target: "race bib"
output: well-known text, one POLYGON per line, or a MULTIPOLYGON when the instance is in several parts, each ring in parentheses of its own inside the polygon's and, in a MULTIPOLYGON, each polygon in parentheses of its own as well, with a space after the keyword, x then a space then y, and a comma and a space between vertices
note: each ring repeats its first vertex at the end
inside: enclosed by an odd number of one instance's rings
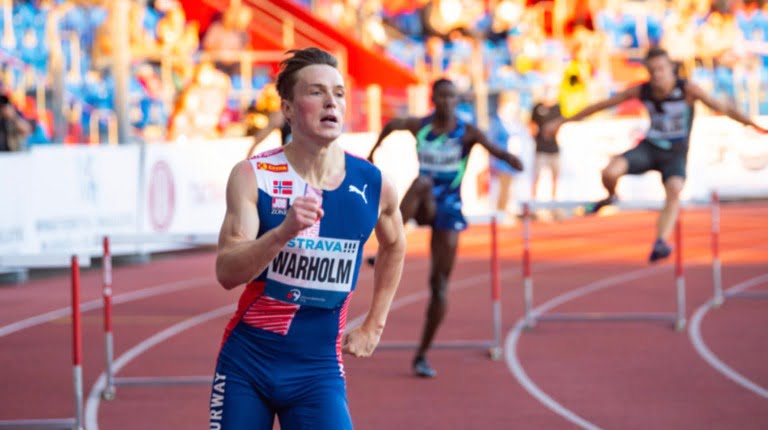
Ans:
POLYGON ((355 240, 297 237, 289 242, 270 264, 267 276, 265 295, 286 302, 324 308, 333 308, 344 302, 353 286, 354 275, 359 249, 359 242, 355 240))
POLYGON ((418 157, 421 170, 437 173, 455 172, 460 169, 462 158, 462 147, 456 147, 454 148, 445 148, 441 149, 437 148, 421 149, 418 153, 418 157))

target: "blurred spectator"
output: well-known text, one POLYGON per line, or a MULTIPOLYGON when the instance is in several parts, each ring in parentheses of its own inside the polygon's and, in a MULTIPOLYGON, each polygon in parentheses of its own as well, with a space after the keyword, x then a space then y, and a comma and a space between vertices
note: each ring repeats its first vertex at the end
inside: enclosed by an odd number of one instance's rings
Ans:
POLYGON ((690 76, 695 68, 696 46, 695 47, 697 28, 695 10, 692 4, 687 1, 679 1, 669 10, 663 22, 663 34, 660 45, 669 53, 669 58, 682 66, 681 74, 690 76))
POLYGON ((180 95, 170 121, 168 136, 169 140, 175 140, 181 137, 192 138, 215 138, 220 136, 219 125, 222 115, 227 106, 227 101, 231 86, 229 77, 215 68, 211 62, 203 62, 197 66, 193 79, 180 95))
MULTIPOLYGON (((148 31, 145 27, 145 21, 148 11, 145 5, 134 2, 131 2, 129 12, 129 38, 130 54, 133 59, 159 58, 160 53, 155 31, 148 31)), ((102 69, 108 67, 114 54, 113 41, 113 37, 111 33, 111 27, 114 25, 112 19, 106 19, 96 30, 95 40, 92 49, 92 64, 95 69, 102 69)))
POLYGON ((560 88, 559 103, 562 115, 566 118, 576 113, 589 104, 589 89, 588 87, 591 76, 591 67, 586 57, 586 51, 582 43, 578 43, 574 47, 571 61, 566 65, 560 88))
POLYGON ((281 103, 279 95, 274 84, 271 83, 264 86, 257 99, 246 111, 245 122, 246 126, 245 135, 253 137, 253 143, 248 152, 247 157, 254 155, 258 147, 274 130, 279 129, 281 136, 281 145, 286 145, 290 140, 290 127, 285 120, 281 110, 281 103))
POLYGON ((537 199, 538 186, 542 171, 546 169, 551 173, 551 199, 556 201, 557 187, 559 178, 560 168, 559 146, 555 136, 548 137, 543 134, 543 125, 552 120, 559 118, 561 114, 560 108, 557 102, 557 87, 547 87, 537 95, 537 102, 532 109, 530 126, 531 135, 535 136, 535 147, 532 198, 537 199))
POLYGON ((451 31, 456 30, 460 31, 468 35, 472 33, 475 28, 477 23, 484 12, 483 2, 479 2, 472 0, 433 0, 422 7, 422 25, 425 37, 434 36, 447 38, 451 31))
POLYGON ((33 132, 33 124, 25 118, 15 107, 6 95, 0 95, 0 152, 17 151, 24 149, 25 138, 33 132))
POLYGON ((698 56, 708 67, 713 68, 721 65, 733 69, 744 57, 744 39, 733 14, 723 8, 715 8, 700 27, 697 36, 696 43, 698 56))
MULTIPOLYGON (((499 94, 495 115, 492 116, 490 125, 489 136, 493 142, 510 153, 519 154, 523 152, 522 146, 530 140, 530 136, 522 121, 521 99, 517 91, 504 91, 499 94)), ((504 219, 507 224, 513 222, 517 205, 509 205, 510 199, 513 199, 513 179, 520 172, 494 157, 490 157, 490 174, 496 181, 498 185, 498 196, 496 204, 496 210, 507 214, 504 219)))
POLYGON ((375 46, 382 49, 387 47, 388 43, 388 36, 384 27, 383 20, 383 12, 381 0, 362 0, 360 7, 359 17, 361 30, 361 37, 365 46, 375 46))
POLYGON ((240 75, 240 62, 234 59, 239 51, 249 50, 250 46, 250 35, 248 31, 248 27, 252 19, 253 12, 249 7, 241 5, 237 6, 232 5, 224 12, 222 18, 212 23, 205 33, 202 42, 202 49, 207 52, 233 55, 228 59, 215 59, 216 67, 230 75, 240 75))
POLYGON ((491 22, 489 30, 488 38, 493 41, 506 39, 508 33, 514 29, 519 24, 525 10, 525 0, 501 0, 491 13, 491 22))

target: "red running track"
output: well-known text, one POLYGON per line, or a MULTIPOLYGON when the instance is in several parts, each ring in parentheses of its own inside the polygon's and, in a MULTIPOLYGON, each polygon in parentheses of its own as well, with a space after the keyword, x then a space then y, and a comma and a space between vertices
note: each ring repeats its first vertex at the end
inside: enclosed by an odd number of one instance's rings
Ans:
MULTIPOLYGON (((702 358, 687 332, 675 332, 669 325, 650 322, 542 322, 531 331, 514 331, 522 313, 520 227, 501 227, 500 238, 502 296, 507 353, 502 361, 490 361, 482 350, 436 350, 429 355, 440 376, 434 380, 414 379, 410 374, 411 351, 380 350, 369 360, 346 359, 350 406, 357 429, 428 428, 451 429, 554 429, 573 428, 768 429, 768 398, 735 383, 702 358)), ((655 214, 639 212, 599 218, 576 218, 557 223, 536 223, 533 227, 532 247, 536 306, 596 283, 605 287, 561 304, 555 311, 674 311, 674 276, 671 262, 651 267, 644 263, 652 240, 655 214)), ((0 291, 0 419, 52 418, 72 416, 68 280, 62 273, 0 291)), ((218 288, 213 275, 213 250, 160 257, 146 265, 114 268, 114 313, 115 353, 117 359, 158 332, 208 312, 235 304, 238 293, 218 288)), ((90 423, 107 430, 137 429, 204 428, 207 421, 208 386, 181 387, 119 387, 116 401, 89 402, 90 423)), ((720 308, 709 310, 699 326, 705 344, 718 359, 757 386, 768 389, 768 347, 763 329, 768 325, 768 301, 730 299, 720 308)), ((452 278, 449 313, 438 339, 485 339, 491 336, 488 227, 476 226, 462 236, 460 258, 452 278)), ((229 310, 225 311, 140 353, 120 370, 119 376, 210 375, 229 310)), ((768 230, 764 227, 768 205, 725 206, 722 211, 721 250, 725 288, 768 274, 768 230)), ((404 275, 383 340, 415 340, 421 330, 427 290, 427 233, 418 229, 409 233, 409 252, 404 275)), ((684 249, 689 317, 712 296, 708 211, 690 211, 684 214, 684 249)), ((104 341, 100 305, 101 276, 97 268, 82 273, 84 385, 87 396, 104 368, 104 341)), ((370 298, 371 270, 364 268, 349 314, 351 319, 361 316, 370 298)), ((756 283, 749 291, 768 291, 768 279, 756 283)))

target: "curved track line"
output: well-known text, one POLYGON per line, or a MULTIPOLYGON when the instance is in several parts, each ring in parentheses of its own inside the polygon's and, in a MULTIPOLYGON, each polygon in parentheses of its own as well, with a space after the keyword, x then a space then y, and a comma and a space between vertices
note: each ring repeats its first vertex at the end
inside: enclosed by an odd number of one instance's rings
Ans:
MULTIPOLYGON (((208 283, 216 281, 209 277, 200 277, 184 280, 161 284, 151 287, 113 296, 113 304, 125 303, 146 298, 169 293, 188 288, 200 287, 204 285, 204 281, 208 283)), ((16 332, 49 322, 56 319, 70 316, 71 312, 71 307, 63 307, 0 327, 0 338, 16 332)), ((80 308, 82 312, 102 308, 103 306, 103 299, 99 298, 81 304, 80 308)))
MULTIPOLYGON (((229 304, 182 321, 161 331, 139 343, 123 354, 115 360, 113 369, 115 374, 120 371, 123 367, 147 350, 168 339, 184 331, 203 323, 216 318, 233 313, 235 309, 235 304, 229 304)), ((88 397, 85 409, 85 427, 89 430, 98 430, 98 424, 97 419, 99 404, 101 399, 100 394, 106 386, 106 373, 101 373, 92 387, 88 397)))
MULTIPOLYGON (((505 359, 510 370, 514 376, 527 392, 551 410, 574 424, 589 430, 600 429, 594 425, 563 406, 548 395, 535 384, 525 372, 517 356, 517 344, 525 326, 525 318, 520 318, 508 335, 505 342, 505 359)), ((537 316, 562 304, 593 292, 614 286, 620 282, 644 277, 662 269, 666 266, 658 266, 637 270, 597 281, 575 289, 555 297, 532 310, 533 315, 537 316)), ((763 248, 759 245, 727 252, 727 254, 735 254, 743 252, 747 249, 763 248)), ((708 258, 708 256, 688 259, 687 264, 708 258)))
MULTIPOLYGON (((699 307, 694 314, 691 320, 688 331, 689 337, 698 354, 711 366, 717 371, 740 386, 764 398, 768 398, 768 390, 755 383, 739 373, 727 365, 714 354, 707 346, 703 339, 701 332, 701 323, 705 315, 712 307, 713 303, 712 300, 699 307)), ((728 289, 727 292, 736 292, 745 290, 768 281, 768 273, 767 273, 739 283, 728 289)))
MULTIPOLYGON (((507 337, 505 344, 505 359, 510 370, 526 391, 548 408, 568 421, 584 429, 595 430, 600 428, 563 406, 538 387, 525 372, 517 356, 517 344, 525 326, 525 318, 519 318, 514 327, 507 337)), ((532 310, 535 317, 539 315, 569 301, 594 292, 614 286, 623 282, 639 279, 669 268, 662 266, 645 268, 599 280, 557 296, 553 298, 532 310)))

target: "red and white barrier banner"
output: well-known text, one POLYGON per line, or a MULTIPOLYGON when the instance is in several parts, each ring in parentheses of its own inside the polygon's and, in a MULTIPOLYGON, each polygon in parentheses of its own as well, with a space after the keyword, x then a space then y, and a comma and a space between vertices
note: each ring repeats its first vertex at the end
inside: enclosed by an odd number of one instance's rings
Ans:
POLYGON ((218 233, 224 216, 226 207, 225 194, 229 174, 234 165, 246 157, 248 149, 252 143, 251 139, 242 138, 211 141, 193 141, 146 145, 144 157, 141 219, 142 233, 177 233, 182 234, 195 233, 199 234, 218 233))

